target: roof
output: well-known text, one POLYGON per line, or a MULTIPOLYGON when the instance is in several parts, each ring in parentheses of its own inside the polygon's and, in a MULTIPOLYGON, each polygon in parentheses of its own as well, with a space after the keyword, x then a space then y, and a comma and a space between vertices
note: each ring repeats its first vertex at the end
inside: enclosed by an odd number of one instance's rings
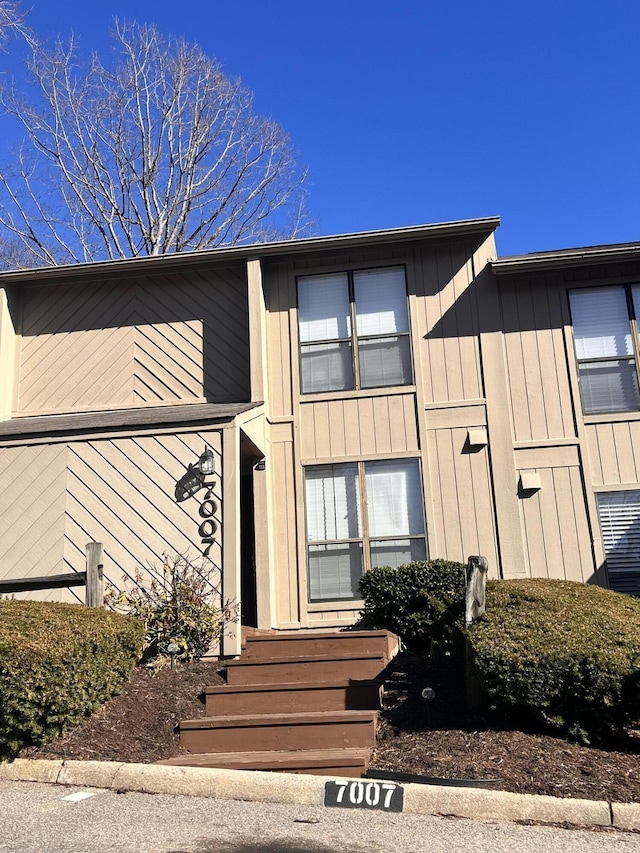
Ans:
POLYGON ((572 248, 504 257, 493 260, 491 264, 493 271, 497 276, 557 269, 586 266, 610 262, 633 261, 640 261, 640 243, 625 243, 577 248, 572 248))
POLYGON ((498 216, 440 223, 295 240, 289 240, 243 246, 223 247, 205 251, 176 253, 154 256, 147 256, 91 263, 0 272, 0 285, 12 283, 31 282, 37 277, 38 282, 53 281, 61 279, 80 278, 102 274, 106 276, 140 274, 147 274, 175 269, 195 268, 216 263, 227 263, 324 250, 332 251, 388 242, 403 242, 445 237, 457 237, 491 233, 501 224, 498 216))
POLYGON ((201 403, 114 410, 100 412, 18 417, 0 423, 0 438, 16 438, 59 433, 63 434, 91 430, 99 431, 135 427, 152 427, 201 423, 205 424, 220 423, 231 421, 239 414, 261 405, 258 401, 248 403, 201 403))

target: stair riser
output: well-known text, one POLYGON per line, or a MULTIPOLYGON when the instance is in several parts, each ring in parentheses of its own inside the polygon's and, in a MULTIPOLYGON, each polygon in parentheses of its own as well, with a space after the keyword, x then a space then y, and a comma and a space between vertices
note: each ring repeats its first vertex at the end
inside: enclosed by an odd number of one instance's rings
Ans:
POLYGON ((267 661, 252 663, 247 662, 240 666, 227 666, 227 684, 234 685, 283 684, 283 683, 331 681, 352 678, 363 680, 376 678, 385 668, 386 662, 382 657, 344 660, 314 661, 271 663, 267 661))
POLYGON ((381 688, 376 685, 354 685, 334 688, 292 689, 226 693, 222 691, 206 695, 206 716, 250 715, 267 712, 271 714, 350 710, 379 710, 381 688))
POLYGON ((323 765, 316 767, 313 763, 305 767, 281 767, 276 760, 272 765, 261 763, 255 767, 250 763, 242 762, 218 763, 214 761, 206 764, 199 763, 197 767, 203 767, 225 769, 272 771, 287 773, 308 774, 338 777, 359 778, 367 771, 368 767, 367 763, 355 764, 343 764, 337 763, 331 766, 323 765))
POLYGON ((375 722, 355 722, 276 725, 245 726, 237 728, 181 729, 181 745, 192 753, 218 752, 319 749, 374 747, 375 743, 375 722))
POLYGON ((293 637, 281 638, 248 638, 243 653, 243 657, 253 659, 262 659, 272 658, 320 655, 361 654, 377 653, 388 661, 392 657, 393 650, 389 641, 384 637, 357 637, 349 638, 338 635, 334 638, 320 638, 306 637, 298 639, 293 637))

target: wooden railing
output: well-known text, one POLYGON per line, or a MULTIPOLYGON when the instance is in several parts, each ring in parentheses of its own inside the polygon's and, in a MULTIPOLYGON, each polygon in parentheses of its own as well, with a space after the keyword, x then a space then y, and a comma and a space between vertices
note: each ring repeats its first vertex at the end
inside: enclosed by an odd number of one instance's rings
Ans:
POLYGON ((69 572, 62 574, 0 581, 0 595, 21 592, 85 586, 85 605, 91 607, 103 607, 104 593, 103 568, 103 543, 91 542, 86 545, 86 570, 82 572, 69 572))

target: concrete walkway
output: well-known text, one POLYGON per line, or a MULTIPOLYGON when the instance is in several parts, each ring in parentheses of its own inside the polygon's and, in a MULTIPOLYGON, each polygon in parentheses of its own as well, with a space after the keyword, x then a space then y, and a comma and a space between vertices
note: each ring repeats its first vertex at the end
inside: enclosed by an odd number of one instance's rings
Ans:
MULTIPOLYGON (((56 784, 157 794, 182 795, 236 800, 322 806, 325 801, 325 786, 330 778, 310 775, 137 764, 113 762, 16 759, 0 764, 0 779, 10 781, 42 782, 56 784)), ((467 818, 510 821, 530 820, 542 823, 569 824, 588 827, 601 826, 640 831, 640 805, 531 795, 480 789, 403 784, 403 813, 415 815, 443 815, 467 818)))

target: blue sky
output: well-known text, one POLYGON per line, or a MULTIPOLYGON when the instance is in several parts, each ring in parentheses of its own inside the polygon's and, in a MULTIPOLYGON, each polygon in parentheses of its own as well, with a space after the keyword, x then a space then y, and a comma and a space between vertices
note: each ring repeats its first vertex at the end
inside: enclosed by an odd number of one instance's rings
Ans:
MULTIPOLYGON (((50 0, 24 0, 32 9, 28 22, 42 38, 73 29, 87 48, 103 49, 114 16, 157 24, 161 30, 195 40, 254 92, 257 110, 278 120, 289 133, 311 171, 310 208, 322 235, 495 215, 503 219, 497 236, 500 255, 545 249, 640 240, 640 4, 635 0, 509 0, 352 0, 313 2, 247 0, 243 2, 146 0, 102 3, 50 0)), ((10 70, 17 56, 0 55, 0 69, 10 70)), ((7 135, 7 126, 0 121, 0 134, 7 135)))

